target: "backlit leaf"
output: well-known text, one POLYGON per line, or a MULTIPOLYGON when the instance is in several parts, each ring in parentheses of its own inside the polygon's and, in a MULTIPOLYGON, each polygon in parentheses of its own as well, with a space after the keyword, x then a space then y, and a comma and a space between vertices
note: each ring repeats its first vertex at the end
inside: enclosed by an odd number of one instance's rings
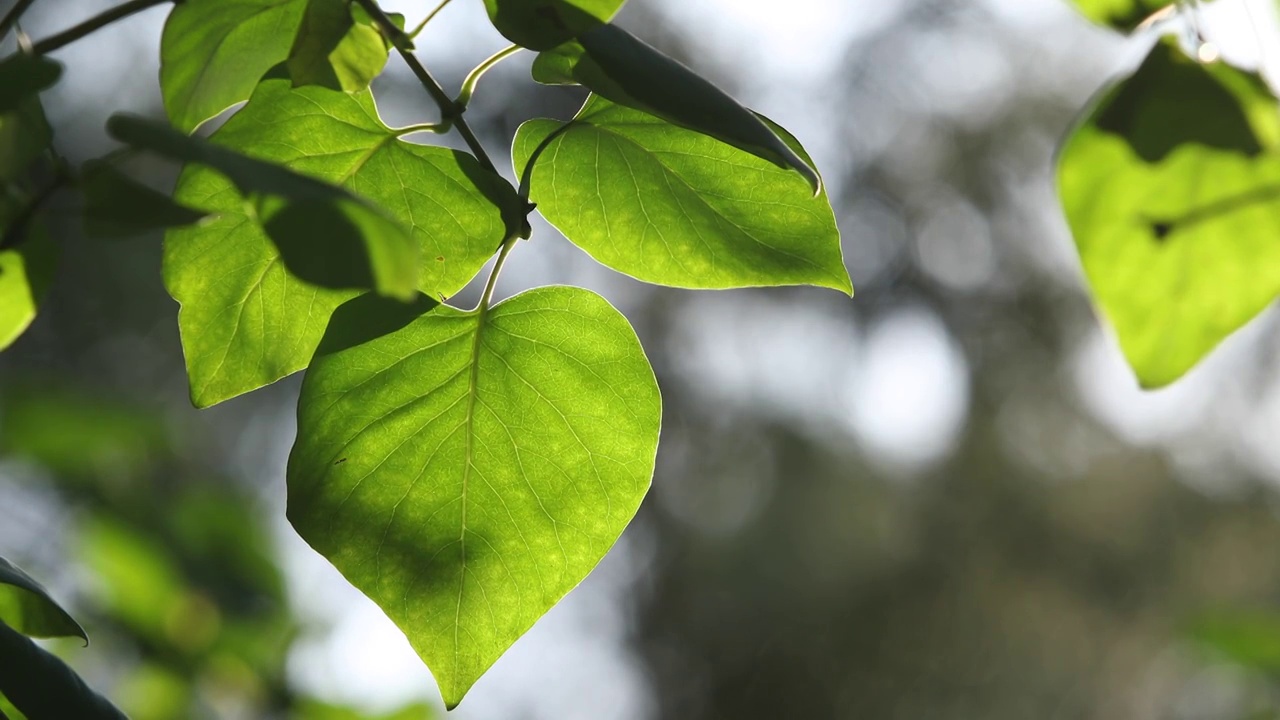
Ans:
POLYGON ((601 297, 580 288, 554 287, 528 291, 479 314, 440 306, 387 336, 318 356, 305 377, 299 407, 298 437, 288 467, 288 516, 298 532, 395 620, 436 677, 448 706, 455 706, 471 686, 522 633, 585 577, 614 543, 636 511, 650 484, 660 424, 660 399, 652 370, 628 322, 601 297))
POLYGON ((366 89, 387 63, 389 45, 370 18, 359 6, 339 0, 309 0, 297 37, 286 65, 294 85, 320 85, 331 89, 355 92, 366 89))
POLYGON ((1094 22, 1127 32, 1132 30, 1153 14, 1165 8, 1174 6, 1173 0, 1071 0, 1075 7, 1086 17, 1094 22))
MULTIPOLYGON (((290 176, 320 179, 373 202, 410 231, 421 260, 414 272, 419 290, 435 298, 452 295, 469 281, 505 238, 508 220, 520 205, 513 189, 501 177, 484 170, 472 156, 455 150, 410 144, 380 121, 370 93, 347 94, 313 86, 292 89, 287 78, 264 81, 248 104, 211 138, 211 147, 232 149, 250 155, 290 176)), ((170 231, 166 239, 164 269, 166 286, 182 305, 179 320, 195 404, 209 405, 265 385, 307 366, 334 309, 358 292, 328 289, 298 280, 279 263, 280 254, 230 181, 207 169, 191 166, 181 176, 174 199, 186 205, 219 214, 216 219, 198 226, 170 231)), ((343 271, 350 263, 316 248, 308 254, 303 246, 298 254, 316 263, 318 272, 343 271)), ((332 233, 315 215, 299 211, 293 219, 326 232, 294 237, 323 239, 332 233)))
POLYGON ((499 32, 514 43, 533 50, 548 50, 612 19, 626 0, 485 0, 485 4, 492 22, 499 32))
MULTIPOLYGON (((0 251, 0 349, 7 348, 23 333, 35 318, 39 306, 52 282, 57 256, 57 249, 41 221, 35 218, 21 231, 25 236, 13 247, 0 251)), ((8 227, 9 221, 17 211, 11 203, 0 202, 0 227, 8 227)))
POLYGON ((1061 154, 1058 171, 1060 196, 1095 299, 1118 336, 1121 347, 1144 387, 1161 386, 1178 378, 1219 342, 1259 313, 1280 291, 1280 154, 1280 126, 1275 99, 1258 76, 1220 64, 1205 66, 1184 56, 1171 40, 1157 45, 1133 76, 1120 82, 1073 132, 1061 154))
POLYGON ((791 167, 807 179, 815 192, 820 188, 820 178, 810 162, 799 155, 762 119, 707 80, 616 26, 602 25, 583 34, 577 39, 540 55, 533 65, 533 76, 537 81, 549 84, 580 84, 614 103, 641 110, 686 128, 708 135, 783 167, 791 167))
POLYGON ((27 635, 37 637, 57 637, 72 636, 81 638, 87 642, 88 638, 82 627, 53 599, 45 588, 25 572, 4 558, 0 556, 0 622, 27 635))
POLYGON ((161 41, 160 83, 165 107, 172 124, 188 134, 202 123, 248 97, 266 72, 290 55, 308 0, 186 0, 175 5, 165 25, 161 41))
MULTIPOLYGON (((529 195, 546 219, 602 264, 646 282, 689 288, 720 288, 809 284, 851 292, 851 284, 842 260, 839 234, 825 191, 815 198, 804 181, 793 173, 705 135, 673 126, 654 116, 593 96, 568 126, 549 120, 531 120, 519 128, 513 150, 518 174, 535 155, 529 195)), ((803 149, 779 127, 770 125, 802 155, 803 149)))

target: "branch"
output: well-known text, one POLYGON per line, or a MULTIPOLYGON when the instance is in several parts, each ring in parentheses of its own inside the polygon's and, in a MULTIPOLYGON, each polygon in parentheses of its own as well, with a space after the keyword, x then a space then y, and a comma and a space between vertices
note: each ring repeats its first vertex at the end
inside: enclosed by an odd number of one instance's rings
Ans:
POLYGON ((0 39, 3 39, 10 29, 15 25, 22 15, 34 2, 34 0, 19 0, 0 21, 0 39))
POLYGON ((48 54, 76 41, 106 26, 151 7, 174 1, 175 0, 131 0, 106 11, 58 34, 35 43, 31 51, 38 55, 48 54))
POLYGON ((447 94, 439 83, 412 53, 404 48, 412 46, 408 36, 396 26, 374 0, 356 0, 378 24, 383 33, 392 40, 404 62, 409 66, 424 88, 440 108, 444 123, 452 123, 482 166, 493 173, 498 174, 496 167, 463 117, 463 109, 447 94))

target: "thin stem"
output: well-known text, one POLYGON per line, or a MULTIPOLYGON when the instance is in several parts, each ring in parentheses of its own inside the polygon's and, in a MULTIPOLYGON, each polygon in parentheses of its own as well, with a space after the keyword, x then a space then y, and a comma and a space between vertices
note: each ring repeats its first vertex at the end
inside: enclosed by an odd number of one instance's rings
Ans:
POLYGON ((412 31, 407 34, 411 38, 416 38, 433 18, 451 2, 451 0, 442 0, 412 31))
POLYGON ((0 21, 0 39, 3 39, 8 32, 17 22, 25 11, 33 4, 35 0, 19 0, 4 16, 0 21))
POLYGON ((58 34, 35 43, 32 49, 33 54, 42 55, 55 51, 88 35, 106 26, 151 7, 167 3, 174 0, 131 0, 106 11, 58 34))
POLYGON ((450 129, 450 124, 446 123, 421 123, 393 129, 393 134, 397 137, 401 137, 412 134, 422 132, 441 133, 446 132, 450 129))
POLYGON ((455 101, 459 108, 464 110, 469 104, 470 100, 479 81, 487 71, 506 58, 511 56, 523 49, 520 45, 511 45, 489 57, 469 73, 464 80, 459 94, 455 101))
POLYGON ((511 235, 504 242, 488 278, 486 285, 479 303, 473 312, 485 313, 489 307, 495 290, 498 277, 510 252, 519 238, 517 235, 511 235))
POLYGON ((374 0, 356 0, 379 25, 385 36, 392 38, 400 55, 441 110, 443 123, 452 123, 477 159, 485 169, 497 174, 496 167, 471 129, 462 116, 462 109, 448 95, 440 84, 413 54, 405 49, 405 33, 396 26, 374 0))

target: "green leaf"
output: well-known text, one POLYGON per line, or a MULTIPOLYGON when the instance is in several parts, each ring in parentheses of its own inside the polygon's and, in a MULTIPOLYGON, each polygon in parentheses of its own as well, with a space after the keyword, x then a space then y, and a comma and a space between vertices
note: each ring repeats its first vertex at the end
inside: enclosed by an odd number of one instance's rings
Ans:
POLYGON ((550 287, 523 293, 484 312, 461 312, 443 305, 388 336, 317 357, 305 378, 299 405, 298 437, 288 467, 288 516, 300 535, 394 619, 435 675, 449 707, 455 707, 469 688, 518 637, 587 575, 618 538, 644 498, 652 475, 662 406, 652 370, 629 323, 601 297, 580 288, 550 287))
MULTIPOLYGON (((853 292, 842 258, 839 235, 825 191, 814 197, 795 174, 702 134, 672 126, 658 118, 593 96, 568 126, 551 120, 531 120, 518 130, 513 150, 517 172, 526 174, 533 157, 529 193, 546 219, 602 264, 646 282, 689 288, 721 288, 807 284, 853 292)), ((802 155, 804 149, 783 130, 770 123, 802 155)))
POLYGON ((21 712, 31 718, 75 718, 79 720, 128 720, 125 716, 109 702, 86 685, 80 677, 55 656, 40 648, 31 640, 0 621, 0 667, 5 669, 0 674, 0 692, 21 712))
POLYGON ((808 180, 815 194, 819 191, 821 181, 811 162, 799 155, 761 118, 705 79, 616 26, 602 25, 561 46, 539 56, 532 67, 535 80, 548 84, 580 84, 614 103, 638 109, 672 123, 710 136, 783 167, 792 167, 808 180))
POLYGON ((4 558, 0 556, 0 622, 28 635, 36 637, 59 637, 72 636, 82 638, 87 644, 88 638, 82 627, 52 598, 44 587, 25 572, 4 558))
POLYGON ((48 123, 38 98, 31 97, 15 110, 0 115, 0 183, 17 179, 25 173, 35 161, 44 155, 52 139, 52 130, 48 123))
POLYGON ((1172 0, 1071 0, 1075 7, 1087 18, 1099 24, 1105 25, 1117 30, 1128 32, 1134 29, 1149 17, 1160 10, 1173 6, 1172 0))
MULTIPOLYGON (((155 151, 172 159, 202 164, 227 181, 223 188, 238 188, 236 204, 240 215, 262 229, 271 240, 283 265, 299 279, 321 287, 340 289, 375 289, 382 293, 408 300, 413 297, 417 280, 418 248, 407 229, 379 208, 341 188, 289 170, 281 166, 248 157, 199 138, 188 137, 163 124, 116 114, 108 120, 108 131, 118 139, 139 148, 155 151)), ((210 214, 220 208, 208 207, 210 214)))
MULTIPOLYGON (((57 250, 42 222, 36 221, 29 222, 25 229, 26 236, 15 246, 0 252, 0 350, 8 347, 24 332, 34 319, 40 304, 52 283, 57 257, 57 250)), ((10 204, 9 208, 0 207, 0 226, 6 227, 16 211, 10 204)))
POLYGON ((1117 334, 1121 347, 1143 386, 1156 387, 1176 380, 1217 344, 1264 309, 1280 291, 1280 152, 1280 120, 1276 113, 1276 101, 1258 76, 1220 64, 1204 66, 1184 56, 1170 40, 1157 45, 1132 77, 1120 82, 1087 116, 1067 142, 1058 161, 1059 193, 1095 299, 1117 334))
POLYGON ((80 188, 84 196, 84 222, 87 235, 102 237, 129 237, 155 230, 192 224, 204 218, 206 214, 175 203, 167 196, 128 177, 106 162, 94 160, 84 164, 80 188))
POLYGON ((625 0, 484 0, 491 20, 500 33, 512 42, 532 50, 548 50, 607 22, 617 14, 625 0))
MULTIPOLYGON (((472 156, 462 152, 407 143, 378 119, 376 107, 368 91, 352 95, 315 87, 292 89, 287 78, 264 81, 248 104, 211 138, 210 148, 239 150, 262 159, 254 162, 298 179, 296 172, 336 184, 374 202, 409 229, 423 262, 411 267, 418 289, 434 297, 453 295, 471 279, 506 237, 507 223, 520 215, 520 201, 505 179, 484 170, 472 156)), ((216 173, 196 167, 187 169, 179 180, 175 200, 219 214, 212 222, 170 232, 166 241, 164 271, 168 291, 182 304, 179 319, 195 405, 207 406, 270 383, 307 366, 323 334, 330 313, 356 293, 322 288, 296 280, 276 262, 279 256, 230 183, 216 173)), ((327 252, 307 254, 328 269, 345 267, 327 252)), ((259 172, 248 179, 276 183, 259 172)))
POLYGON ((364 10, 341 0, 309 0, 306 11, 287 63, 294 86, 315 85, 348 92, 357 92, 366 88, 385 66, 390 46, 364 10))
POLYGON ((268 70, 288 58, 307 5, 307 0, 186 0, 175 5, 165 25, 162 36, 160 82, 165 108, 172 123, 186 133, 235 104, 248 98, 259 81, 268 70))
POLYGON ((62 75, 62 65, 48 58, 19 54, 0 61, 0 114, 7 113, 17 110, 41 91, 55 84, 62 75))

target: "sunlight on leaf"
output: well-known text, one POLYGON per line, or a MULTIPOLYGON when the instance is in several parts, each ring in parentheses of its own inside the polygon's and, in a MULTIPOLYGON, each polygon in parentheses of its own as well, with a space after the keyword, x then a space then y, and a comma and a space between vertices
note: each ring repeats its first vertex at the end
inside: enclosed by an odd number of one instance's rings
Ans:
MULTIPOLYGON (((851 282, 842 260, 839 234, 825 190, 816 198, 798 175, 702 134, 676 127, 658 118, 593 96, 568 126, 549 120, 531 120, 519 128, 513 151, 518 174, 535 155, 529 194, 547 220, 602 264, 643 281, 672 286, 703 289, 810 284, 852 293, 851 282)), ((789 139, 798 155, 804 151, 781 127, 771 127, 789 139)))
POLYGON ((1258 76, 1220 64, 1204 66, 1186 57, 1171 40, 1157 44, 1140 68, 1108 93, 1070 137, 1059 159, 1059 193, 1095 299, 1114 329, 1124 352, 1143 386, 1157 387, 1176 380, 1216 345, 1263 310, 1280 291, 1280 164, 1280 120, 1276 113, 1276 100, 1258 76))
POLYGON ((485 0, 486 8, 495 27, 511 42, 533 50, 547 50, 611 20, 626 0, 485 0))
POLYGON ((654 465, 662 405, 653 373, 630 325, 603 298, 581 288, 553 287, 525 292, 482 313, 465 313, 442 305, 390 335, 318 356, 305 378, 299 406, 298 436, 288 467, 288 516, 298 532, 395 620, 438 680, 448 706, 455 707, 472 684, 539 618, 590 572, 619 537, 647 492, 654 465))
POLYGON ((0 622, 30 636, 43 638, 73 636, 88 641, 88 636, 80 625, 52 598, 44 587, 25 572, 4 558, 0 556, 0 622))

